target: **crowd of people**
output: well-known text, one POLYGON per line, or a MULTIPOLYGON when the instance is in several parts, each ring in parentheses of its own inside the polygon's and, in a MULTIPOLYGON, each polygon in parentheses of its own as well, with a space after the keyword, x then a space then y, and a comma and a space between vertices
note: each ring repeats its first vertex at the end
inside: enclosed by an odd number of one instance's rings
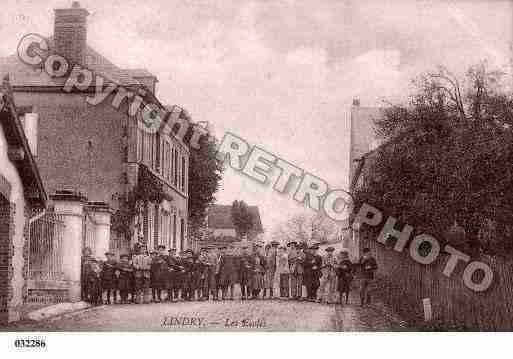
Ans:
POLYGON ((356 263, 351 262, 347 252, 343 250, 336 253, 334 247, 326 247, 324 255, 319 255, 319 244, 308 246, 304 243, 291 242, 284 246, 275 241, 266 245, 256 244, 215 248, 202 248, 198 253, 189 249, 177 254, 174 248, 168 250, 161 244, 156 251, 149 252, 143 245, 136 246, 132 255, 122 254, 118 262, 112 252, 106 253, 106 260, 102 261, 92 257, 90 249, 85 249, 82 261, 82 298, 92 304, 143 303, 168 301, 217 300, 234 300, 234 285, 240 285, 240 300, 252 300, 272 298, 313 301, 330 304, 339 303, 348 303, 353 279, 358 273, 360 286, 360 305, 369 304, 371 300, 370 293, 377 265, 368 248, 364 248, 362 258, 356 263), (279 284, 279 293, 274 293, 275 281, 279 284), (304 297, 303 287, 307 289, 304 297))

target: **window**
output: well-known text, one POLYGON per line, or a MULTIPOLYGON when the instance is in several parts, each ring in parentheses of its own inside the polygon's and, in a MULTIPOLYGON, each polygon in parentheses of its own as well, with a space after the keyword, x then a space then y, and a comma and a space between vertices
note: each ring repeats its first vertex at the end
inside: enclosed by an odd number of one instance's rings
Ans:
POLYGON ((169 181, 171 176, 170 175, 170 164, 171 166, 170 159, 170 143, 166 141, 164 147, 164 153, 163 170, 163 174, 165 179, 169 181))
POLYGON ((155 215, 154 217, 155 211, 155 207, 152 203, 148 204, 146 208, 147 224, 145 234, 145 241, 147 244, 148 249, 151 249, 155 247, 154 237, 155 231, 155 215))
POLYGON ((158 148, 156 135, 143 130, 139 128, 137 132, 137 160, 145 164, 150 168, 157 171, 158 165, 158 161, 157 154, 158 148))
POLYGON ((185 192, 185 182, 186 164, 186 160, 184 156, 182 156, 181 159, 181 179, 180 188, 182 192, 185 192))
POLYGON ((174 185, 177 186, 178 186, 178 153, 177 149, 175 149, 174 158, 174 185))
POLYGON ((180 250, 184 251, 185 239, 185 222, 183 218, 181 218, 180 221, 180 250))
POLYGON ((176 248, 177 243, 177 216, 175 212, 173 215, 173 224, 172 228, 173 234, 172 232, 173 238, 173 242, 172 247, 175 248, 176 248))
POLYGON ((165 210, 161 209, 160 212, 161 213, 160 218, 160 240, 159 244, 169 246, 171 241, 170 240, 170 221, 169 212, 165 210))
POLYGON ((137 132, 137 161, 139 162, 143 161, 144 143, 144 137, 141 129, 138 129, 137 132))

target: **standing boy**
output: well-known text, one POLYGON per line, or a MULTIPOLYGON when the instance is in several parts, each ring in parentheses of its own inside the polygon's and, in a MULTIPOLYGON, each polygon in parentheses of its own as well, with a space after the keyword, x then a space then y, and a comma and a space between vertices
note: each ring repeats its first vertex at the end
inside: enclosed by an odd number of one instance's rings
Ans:
POLYGON ((265 299, 268 289, 269 291, 269 299, 272 299, 274 295, 274 282, 276 271, 276 264, 277 248, 279 243, 273 240, 270 245, 266 245, 266 255, 265 253, 266 270, 264 278, 264 292, 263 296, 265 299))
POLYGON ((242 253, 240 258, 239 267, 239 278, 241 289, 241 300, 249 299, 251 295, 251 284, 252 274, 253 268, 251 264, 251 256, 248 251, 248 248, 245 244, 242 248, 242 253))
POLYGON ((363 255, 360 261, 360 264, 362 276, 361 287, 360 292, 361 306, 371 303, 371 295, 372 287, 374 284, 374 274, 377 269, 377 262, 372 256, 369 248, 363 248, 363 255))
POLYGON ((120 262, 117 268, 119 272, 118 281, 118 286, 120 293, 121 301, 122 305, 128 303, 128 295, 131 289, 131 285, 133 273, 133 268, 129 261, 129 257, 126 253, 120 256, 120 262))
POLYGON ((102 265, 101 278, 102 291, 106 293, 106 304, 111 304, 111 296, 112 294, 114 304, 117 299, 117 282, 116 273, 117 263, 112 252, 106 252, 105 255, 107 259, 102 265))
POLYGON ((265 258, 260 252, 262 246, 258 244, 254 246, 254 251, 252 255, 251 266, 253 270, 252 280, 251 284, 252 294, 252 299, 258 299, 260 292, 264 287, 264 277, 266 265, 265 258))
POLYGON ((146 302, 146 293, 148 290, 150 285, 150 281, 151 259, 145 247, 140 247, 136 249, 137 253, 133 258, 132 262, 134 269, 136 299, 137 303, 146 302))
POLYGON ((333 256, 334 248, 332 247, 328 247, 325 249, 326 253, 322 258, 322 265, 321 269, 322 275, 320 279, 320 283, 319 294, 321 302, 330 304, 335 302, 335 297, 337 289, 336 259, 334 255, 333 256))
POLYGON ((286 247, 280 246, 278 250, 276 271, 279 277, 280 295, 281 299, 289 298, 289 269, 288 256, 286 251, 286 247))
POLYGON ((339 302, 342 305, 343 295, 345 292, 345 302, 347 305, 352 280, 353 278, 353 264, 349 259, 347 251, 341 251, 339 255, 339 260, 337 264, 336 271, 338 280, 339 302))
POLYGON ((304 259, 304 255, 300 251, 296 242, 292 241, 287 244, 290 249, 288 256, 290 278, 291 290, 291 294, 292 298, 297 300, 301 299, 302 295, 302 290, 304 269, 303 264, 304 259))

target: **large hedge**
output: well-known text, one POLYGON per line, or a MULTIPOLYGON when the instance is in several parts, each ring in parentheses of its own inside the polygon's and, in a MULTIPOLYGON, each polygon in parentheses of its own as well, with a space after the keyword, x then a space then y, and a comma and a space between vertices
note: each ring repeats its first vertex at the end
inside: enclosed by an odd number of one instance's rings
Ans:
POLYGON ((501 73, 488 71, 484 63, 471 68, 462 84, 453 76, 443 69, 417 79, 418 90, 406 105, 396 105, 386 110, 384 118, 374 121, 377 132, 386 142, 368 157, 359 186, 354 190, 357 203, 367 202, 421 231, 429 232, 441 240, 451 242, 450 229, 456 223, 466 231, 464 242, 451 244, 474 255, 482 251, 507 255, 513 252, 513 237, 512 233, 513 217, 513 97, 501 87, 501 73))

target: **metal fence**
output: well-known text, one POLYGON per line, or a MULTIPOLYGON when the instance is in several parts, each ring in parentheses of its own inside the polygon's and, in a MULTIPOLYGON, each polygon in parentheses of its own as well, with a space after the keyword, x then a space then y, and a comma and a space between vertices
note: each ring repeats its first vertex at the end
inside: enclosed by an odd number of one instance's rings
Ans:
POLYGON ((459 328, 459 330, 511 330, 513 321, 513 263, 505 259, 487 256, 476 259, 487 263, 492 269, 494 273, 494 282, 489 289, 481 293, 470 290, 463 284, 461 263, 449 278, 442 273, 449 256, 442 253, 432 265, 421 265, 411 259, 406 250, 401 254, 377 242, 373 238, 367 237, 362 244, 369 246, 376 257, 378 264, 378 284, 380 297, 397 311, 403 314, 410 320, 423 321, 423 309, 422 300, 428 297, 431 301, 434 321, 440 324, 441 328, 459 328))
POLYGON ((63 241, 63 233, 65 226, 62 216, 49 211, 30 224, 29 257, 29 278, 36 280, 60 280, 64 279, 62 256, 61 254, 63 241))
POLYGON ((83 220, 83 232, 82 249, 87 248, 88 248, 94 251, 95 241, 95 237, 96 235, 95 230, 96 224, 92 217, 86 212, 85 213, 83 220))

